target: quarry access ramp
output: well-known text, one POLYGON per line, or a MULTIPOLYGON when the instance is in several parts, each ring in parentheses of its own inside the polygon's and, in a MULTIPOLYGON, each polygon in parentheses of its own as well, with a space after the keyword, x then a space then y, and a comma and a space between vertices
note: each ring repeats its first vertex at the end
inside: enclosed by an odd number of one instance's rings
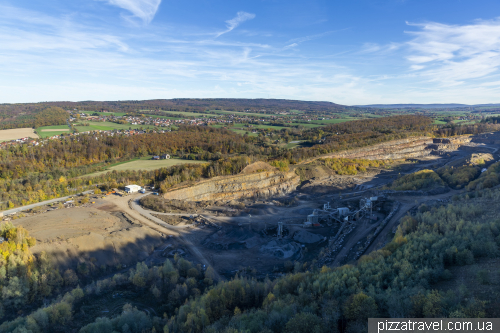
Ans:
MULTIPOLYGON (((183 234, 185 227, 178 227, 170 225, 153 216, 137 204, 137 201, 150 193, 147 193, 133 198, 125 197, 116 198, 112 202, 131 217, 139 221, 144 225, 149 227, 159 232, 171 235, 177 235, 180 239, 189 250, 201 263, 207 267, 213 267, 200 251, 197 246, 187 239, 183 234)), ((218 274, 218 272, 214 270, 218 281, 224 280, 224 278, 218 274)))

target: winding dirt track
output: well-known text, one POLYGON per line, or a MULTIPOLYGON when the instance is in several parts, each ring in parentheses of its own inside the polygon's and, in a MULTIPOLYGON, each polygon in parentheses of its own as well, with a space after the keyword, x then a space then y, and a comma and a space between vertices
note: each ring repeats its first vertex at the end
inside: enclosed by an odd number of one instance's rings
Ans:
MULTIPOLYGON (((115 196, 107 199, 118 207, 122 211, 142 224, 162 233, 179 237, 192 254, 203 264, 207 267, 212 266, 202 253, 197 246, 196 246, 185 237, 186 228, 181 226, 180 227, 172 226, 153 216, 146 210, 142 209, 136 202, 144 195, 136 195, 121 197, 115 196)), ((223 280, 223 278, 214 270, 218 281, 223 280)))

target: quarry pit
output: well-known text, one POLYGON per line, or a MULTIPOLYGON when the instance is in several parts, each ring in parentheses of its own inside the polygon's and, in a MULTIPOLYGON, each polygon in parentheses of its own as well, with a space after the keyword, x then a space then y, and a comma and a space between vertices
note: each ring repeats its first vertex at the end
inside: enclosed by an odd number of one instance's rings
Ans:
POLYGON ((393 160, 388 168, 369 168, 365 172, 351 176, 341 176, 329 169, 315 163, 315 159, 302 162, 283 172, 263 162, 248 166, 240 175, 215 178, 167 192, 162 199, 169 203, 182 202, 184 205, 170 205, 167 212, 153 212, 139 206, 139 199, 147 194, 136 194, 126 197, 111 195, 90 206, 46 212, 43 226, 34 216, 18 218, 15 223, 28 229, 40 241, 33 251, 53 252, 60 264, 71 265, 94 257, 97 265, 113 266, 120 262, 130 265, 137 261, 160 263, 176 254, 203 265, 211 265, 222 277, 229 278, 237 274, 263 278, 325 265, 333 267, 353 262, 363 254, 380 248, 390 240, 401 218, 409 210, 428 200, 448 200, 459 191, 454 190, 429 197, 417 197, 409 195, 379 195, 380 187, 405 174, 424 169, 434 169, 480 158, 489 153, 488 163, 499 160, 500 135, 495 133, 449 139, 436 139, 425 137, 397 140, 373 146, 322 156, 393 160), (364 212, 344 223, 327 218, 318 218, 317 226, 304 227, 304 222, 317 210, 321 211, 327 203, 332 209, 348 208, 350 212, 358 211, 363 200, 375 197, 370 212, 364 212))

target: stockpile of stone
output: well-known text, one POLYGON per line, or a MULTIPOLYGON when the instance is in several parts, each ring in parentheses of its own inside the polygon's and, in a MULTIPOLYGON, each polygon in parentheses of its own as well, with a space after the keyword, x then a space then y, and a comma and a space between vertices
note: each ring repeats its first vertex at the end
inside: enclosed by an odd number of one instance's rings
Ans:
POLYGON ((355 224, 349 222, 345 222, 339 230, 335 236, 330 239, 329 244, 324 250, 322 257, 318 261, 317 265, 320 267, 326 264, 333 262, 335 255, 339 252, 346 237, 348 235, 355 229, 355 224))
POLYGON ((395 205, 395 206, 391 212, 380 224, 375 231, 372 237, 367 240, 364 245, 362 250, 357 252, 354 258, 355 260, 359 259, 368 248, 371 244, 373 240, 377 237, 393 216, 396 214, 399 209, 401 205, 398 201, 395 205))

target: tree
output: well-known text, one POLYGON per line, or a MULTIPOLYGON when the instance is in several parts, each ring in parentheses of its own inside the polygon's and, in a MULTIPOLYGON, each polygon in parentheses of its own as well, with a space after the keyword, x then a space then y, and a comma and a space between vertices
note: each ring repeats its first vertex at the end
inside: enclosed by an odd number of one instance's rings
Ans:
POLYGON ((344 305, 344 313, 347 318, 354 321, 358 320, 365 321, 369 318, 375 318, 378 314, 378 307, 375 301, 372 297, 368 296, 362 292, 351 296, 344 305))
POLYGON ((293 318, 288 321, 284 329, 284 333, 319 333, 326 332, 325 328, 324 328, 322 320, 317 316, 311 313, 298 313, 293 318))
POLYGON ((78 282, 78 278, 75 272, 71 269, 67 269, 64 273, 63 276, 64 282, 66 286, 73 286, 77 284, 78 282))

